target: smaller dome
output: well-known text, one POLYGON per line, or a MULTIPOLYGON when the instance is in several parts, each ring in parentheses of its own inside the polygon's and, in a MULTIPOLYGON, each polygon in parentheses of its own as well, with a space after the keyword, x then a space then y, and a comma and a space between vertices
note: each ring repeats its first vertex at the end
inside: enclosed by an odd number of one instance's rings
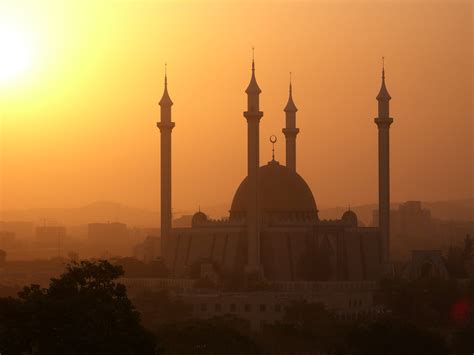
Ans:
POLYGON ((351 210, 347 210, 342 216, 341 219, 342 223, 346 225, 355 227, 358 226, 358 219, 356 214, 351 210))
POLYGON ((192 223, 191 221, 192 227, 193 227, 204 224, 208 221, 208 218, 206 214, 200 211, 196 213, 195 213, 192 218, 192 223))

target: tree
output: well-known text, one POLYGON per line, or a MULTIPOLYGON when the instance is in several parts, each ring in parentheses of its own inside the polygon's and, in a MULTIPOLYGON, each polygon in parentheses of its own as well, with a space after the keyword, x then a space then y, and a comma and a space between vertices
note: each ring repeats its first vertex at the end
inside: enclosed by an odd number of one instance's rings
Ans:
POLYGON ((19 298, 0 298, 0 351, 2 355, 17 354, 69 354, 73 355, 118 354, 156 354, 154 337, 140 325, 140 317, 128 298, 124 286, 113 281, 123 274, 123 269, 103 260, 96 262, 83 261, 69 264, 66 268, 66 272, 58 278, 52 279, 48 289, 40 288, 37 284, 26 287, 18 294, 19 298))
POLYGON ((192 317, 192 305, 184 302, 180 298, 171 296, 169 290, 161 290, 157 291, 145 290, 134 298, 133 302, 137 309, 141 313, 143 323, 147 328, 153 331, 165 324, 182 322, 192 317))
POLYGON ((385 318, 369 323, 362 323, 355 326, 344 339, 344 345, 335 353, 347 355, 398 355, 402 354, 407 355, 445 355, 450 353, 445 342, 441 335, 424 329, 419 328, 407 321, 390 318, 385 318))
POLYGON ((345 327, 335 319, 334 315, 325 308, 324 304, 320 303, 309 303, 305 301, 294 301, 284 308, 285 309, 282 321, 273 325, 268 325, 263 329, 261 337, 266 349, 270 349, 275 353, 293 354, 312 353, 318 351, 329 354, 335 349, 340 339, 344 333, 345 327))
POLYGON ((68 258, 73 262, 77 262, 79 259, 79 255, 78 253, 73 251, 69 251, 68 254, 68 258))
POLYGON ((457 329, 453 332, 452 347, 452 353, 458 355, 471 355, 473 351, 474 347, 474 319, 472 319, 462 326, 457 329))
POLYGON ((125 277, 132 278, 162 277, 167 277, 169 273, 164 261, 161 257, 146 263, 133 257, 123 257, 112 260, 117 264, 122 266, 124 270, 125 277))
POLYGON ((464 265, 465 273, 466 277, 469 276, 474 279, 474 239, 468 234, 467 234, 464 240, 464 245, 463 256, 462 254, 464 265))
POLYGON ((376 295, 376 302, 382 305, 398 317, 402 317, 419 325, 432 326, 432 324, 445 325, 450 322, 450 314, 452 306, 460 299, 465 296, 466 291, 462 289, 455 280, 430 279, 408 280, 397 278, 387 278, 380 281, 379 291, 376 295))

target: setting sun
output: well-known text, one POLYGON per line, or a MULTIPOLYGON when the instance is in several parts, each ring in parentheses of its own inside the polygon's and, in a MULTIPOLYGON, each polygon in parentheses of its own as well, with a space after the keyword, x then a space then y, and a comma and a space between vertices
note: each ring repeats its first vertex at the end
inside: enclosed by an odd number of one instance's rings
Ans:
POLYGON ((31 64, 31 46, 25 33, 14 26, 4 24, 0 24, 0 83, 3 83, 13 79, 27 71, 27 70, 31 64))

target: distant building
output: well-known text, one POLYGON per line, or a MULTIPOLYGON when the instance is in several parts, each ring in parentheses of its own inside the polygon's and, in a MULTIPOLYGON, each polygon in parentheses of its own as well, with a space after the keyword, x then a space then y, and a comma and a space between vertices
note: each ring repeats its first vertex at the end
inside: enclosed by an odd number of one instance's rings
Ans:
POLYGON ((14 233, 17 239, 32 239, 35 235, 35 228, 33 222, 23 221, 0 221, 0 231, 6 231, 14 233))
POLYGON ((62 243, 66 240, 66 228, 63 226, 37 226, 35 230, 36 238, 36 242, 38 246, 43 247, 49 247, 60 248, 62 243))
MULTIPOLYGON (((400 234, 407 235, 424 235, 430 232, 431 224, 431 213, 429 210, 422 208, 422 205, 420 201, 407 201, 407 202, 400 204, 398 210, 390 210, 391 222, 391 235, 395 236, 400 234)), ((373 210, 373 225, 378 225, 378 210, 373 210)))
POLYGON ((132 248, 129 239, 129 232, 125 223, 90 223, 88 226, 88 238, 90 245, 94 247, 99 256, 106 255, 121 255, 123 256, 132 254, 132 248))
POLYGON ((15 242, 15 233, 6 231, 0 231, 0 249, 6 250, 11 248, 14 246, 15 242))
POLYGON ((423 278, 435 278, 448 279, 449 275, 442 254, 440 250, 416 250, 412 252, 412 259, 407 265, 403 273, 403 277, 412 280, 423 278))
MULTIPOLYGON (((390 215, 391 223, 390 227, 392 239, 391 239, 393 252, 396 257, 405 259, 409 257, 412 250, 423 250, 427 248, 434 249, 445 249, 451 245, 457 245, 461 244, 467 234, 474 235, 474 221, 445 221, 433 218, 430 210, 423 208, 421 201, 409 201, 400 204, 398 210, 390 210, 390 215)), ((373 225, 377 225, 378 217, 378 212, 376 209, 373 213, 373 225)))
POLYGON ((138 244, 134 248, 134 255, 137 259, 145 262, 149 262, 161 256, 161 238, 156 237, 152 236, 148 236, 144 241, 138 244))

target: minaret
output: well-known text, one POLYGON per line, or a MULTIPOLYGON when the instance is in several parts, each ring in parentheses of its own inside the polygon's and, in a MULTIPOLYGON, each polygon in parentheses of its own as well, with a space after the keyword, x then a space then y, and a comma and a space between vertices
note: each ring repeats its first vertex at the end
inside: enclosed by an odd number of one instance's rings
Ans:
POLYGON ((293 101, 292 92, 291 73, 290 73, 289 96, 288 101, 284 109, 286 117, 286 127, 282 129, 283 134, 284 133, 286 141, 286 166, 291 170, 296 172, 296 137, 299 132, 299 128, 296 128, 296 113, 298 110, 296 106, 293 101))
POLYGON ((247 272, 260 272, 260 227, 259 229, 260 217, 258 211, 258 180, 259 158, 259 124, 263 114, 259 109, 259 96, 261 91, 256 81, 255 74, 255 65, 253 57, 252 59, 252 74, 250 82, 246 90, 248 101, 247 110, 243 114, 247 121, 248 129, 248 179, 249 183, 247 216, 248 240, 248 258, 246 268, 247 272))
POLYGON ((171 186, 171 174, 172 170, 171 165, 171 134, 174 127, 175 123, 171 121, 171 108, 173 104, 168 93, 167 84, 167 76, 165 68, 164 91, 162 97, 159 103, 161 110, 161 121, 157 122, 157 126, 160 130, 161 134, 161 255, 163 256, 167 254, 166 243, 170 235, 172 221, 171 196, 172 189, 171 186))
POLYGON ((387 90, 385 83, 385 73, 383 65, 382 72, 382 81, 381 88, 377 97, 378 105, 378 117, 374 120, 378 128, 378 153, 379 175, 379 227, 381 235, 382 257, 382 261, 385 265, 389 263, 390 257, 390 196, 389 151, 389 130, 393 120, 389 114, 389 102, 391 98, 387 90))

